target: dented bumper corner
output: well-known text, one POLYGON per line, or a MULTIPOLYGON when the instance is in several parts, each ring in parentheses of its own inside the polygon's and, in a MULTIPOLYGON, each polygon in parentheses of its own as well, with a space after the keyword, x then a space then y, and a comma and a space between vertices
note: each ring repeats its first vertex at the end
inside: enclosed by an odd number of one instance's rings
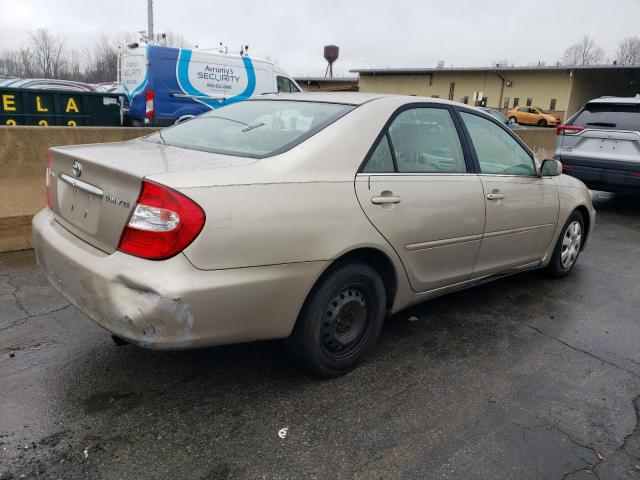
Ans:
POLYGON ((77 308, 109 332, 137 345, 155 349, 181 349, 285 337, 290 334, 305 297, 325 265, 325 261, 210 271, 198 270, 181 254, 165 261, 150 261, 118 252, 108 254, 97 249, 75 236, 58 224, 50 210, 45 209, 33 218, 33 244, 38 262, 50 282, 77 308))

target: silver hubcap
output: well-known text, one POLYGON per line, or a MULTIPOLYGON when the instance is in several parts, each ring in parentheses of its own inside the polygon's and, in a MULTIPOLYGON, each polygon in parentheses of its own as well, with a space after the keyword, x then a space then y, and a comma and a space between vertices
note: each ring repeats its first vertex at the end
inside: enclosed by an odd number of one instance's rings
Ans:
POLYGON ((574 221, 566 228, 563 238, 561 250, 561 263, 564 269, 570 269, 576 260, 580 250, 582 234, 580 224, 578 221, 574 221))

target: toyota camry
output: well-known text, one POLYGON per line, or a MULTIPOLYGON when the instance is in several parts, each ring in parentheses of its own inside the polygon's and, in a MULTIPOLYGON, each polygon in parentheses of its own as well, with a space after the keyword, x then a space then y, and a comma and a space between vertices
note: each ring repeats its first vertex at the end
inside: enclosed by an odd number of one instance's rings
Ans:
POLYGON ((49 150, 46 172, 47 207, 33 219, 33 241, 38 261, 49 280, 73 305, 120 340, 154 349, 182 349, 269 339, 285 339, 286 349, 298 365, 318 376, 331 377, 350 371, 374 345, 386 316, 424 300, 521 271, 543 268, 553 277, 569 274, 594 227, 595 215, 589 190, 577 179, 564 175, 558 160, 535 161, 531 151, 504 124, 472 107, 431 98, 355 93, 300 93, 268 96, 232 104, 140 139, 117 143, 56 147, 49 150))

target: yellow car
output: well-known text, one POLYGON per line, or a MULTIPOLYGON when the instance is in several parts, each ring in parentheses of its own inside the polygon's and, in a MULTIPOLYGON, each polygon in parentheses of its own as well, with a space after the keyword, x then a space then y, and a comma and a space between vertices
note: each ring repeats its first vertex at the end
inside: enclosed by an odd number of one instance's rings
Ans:
POLYGON ((559 125, 561 122, 560 118, 554 116, 538 107, 521 106, 508 111, 507 115, 509 119, 519 124, 528 125, 536 125, 542 127, 559 125))

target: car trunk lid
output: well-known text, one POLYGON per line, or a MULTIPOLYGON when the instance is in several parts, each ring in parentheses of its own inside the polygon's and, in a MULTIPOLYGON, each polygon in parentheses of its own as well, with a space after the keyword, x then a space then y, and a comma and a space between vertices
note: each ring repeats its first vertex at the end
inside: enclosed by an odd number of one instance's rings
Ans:
POLYGON ((146 141, 136 140, 127 142, 50 148, 50 171, 49 175, 51 206, 57 221, 77 236, 103 251, 111 253, 117 249, 123 231, 139 196, 143 179, 151 175, 247 165, 257 160, 248 158, 234 157, 167 146, 146 141))

